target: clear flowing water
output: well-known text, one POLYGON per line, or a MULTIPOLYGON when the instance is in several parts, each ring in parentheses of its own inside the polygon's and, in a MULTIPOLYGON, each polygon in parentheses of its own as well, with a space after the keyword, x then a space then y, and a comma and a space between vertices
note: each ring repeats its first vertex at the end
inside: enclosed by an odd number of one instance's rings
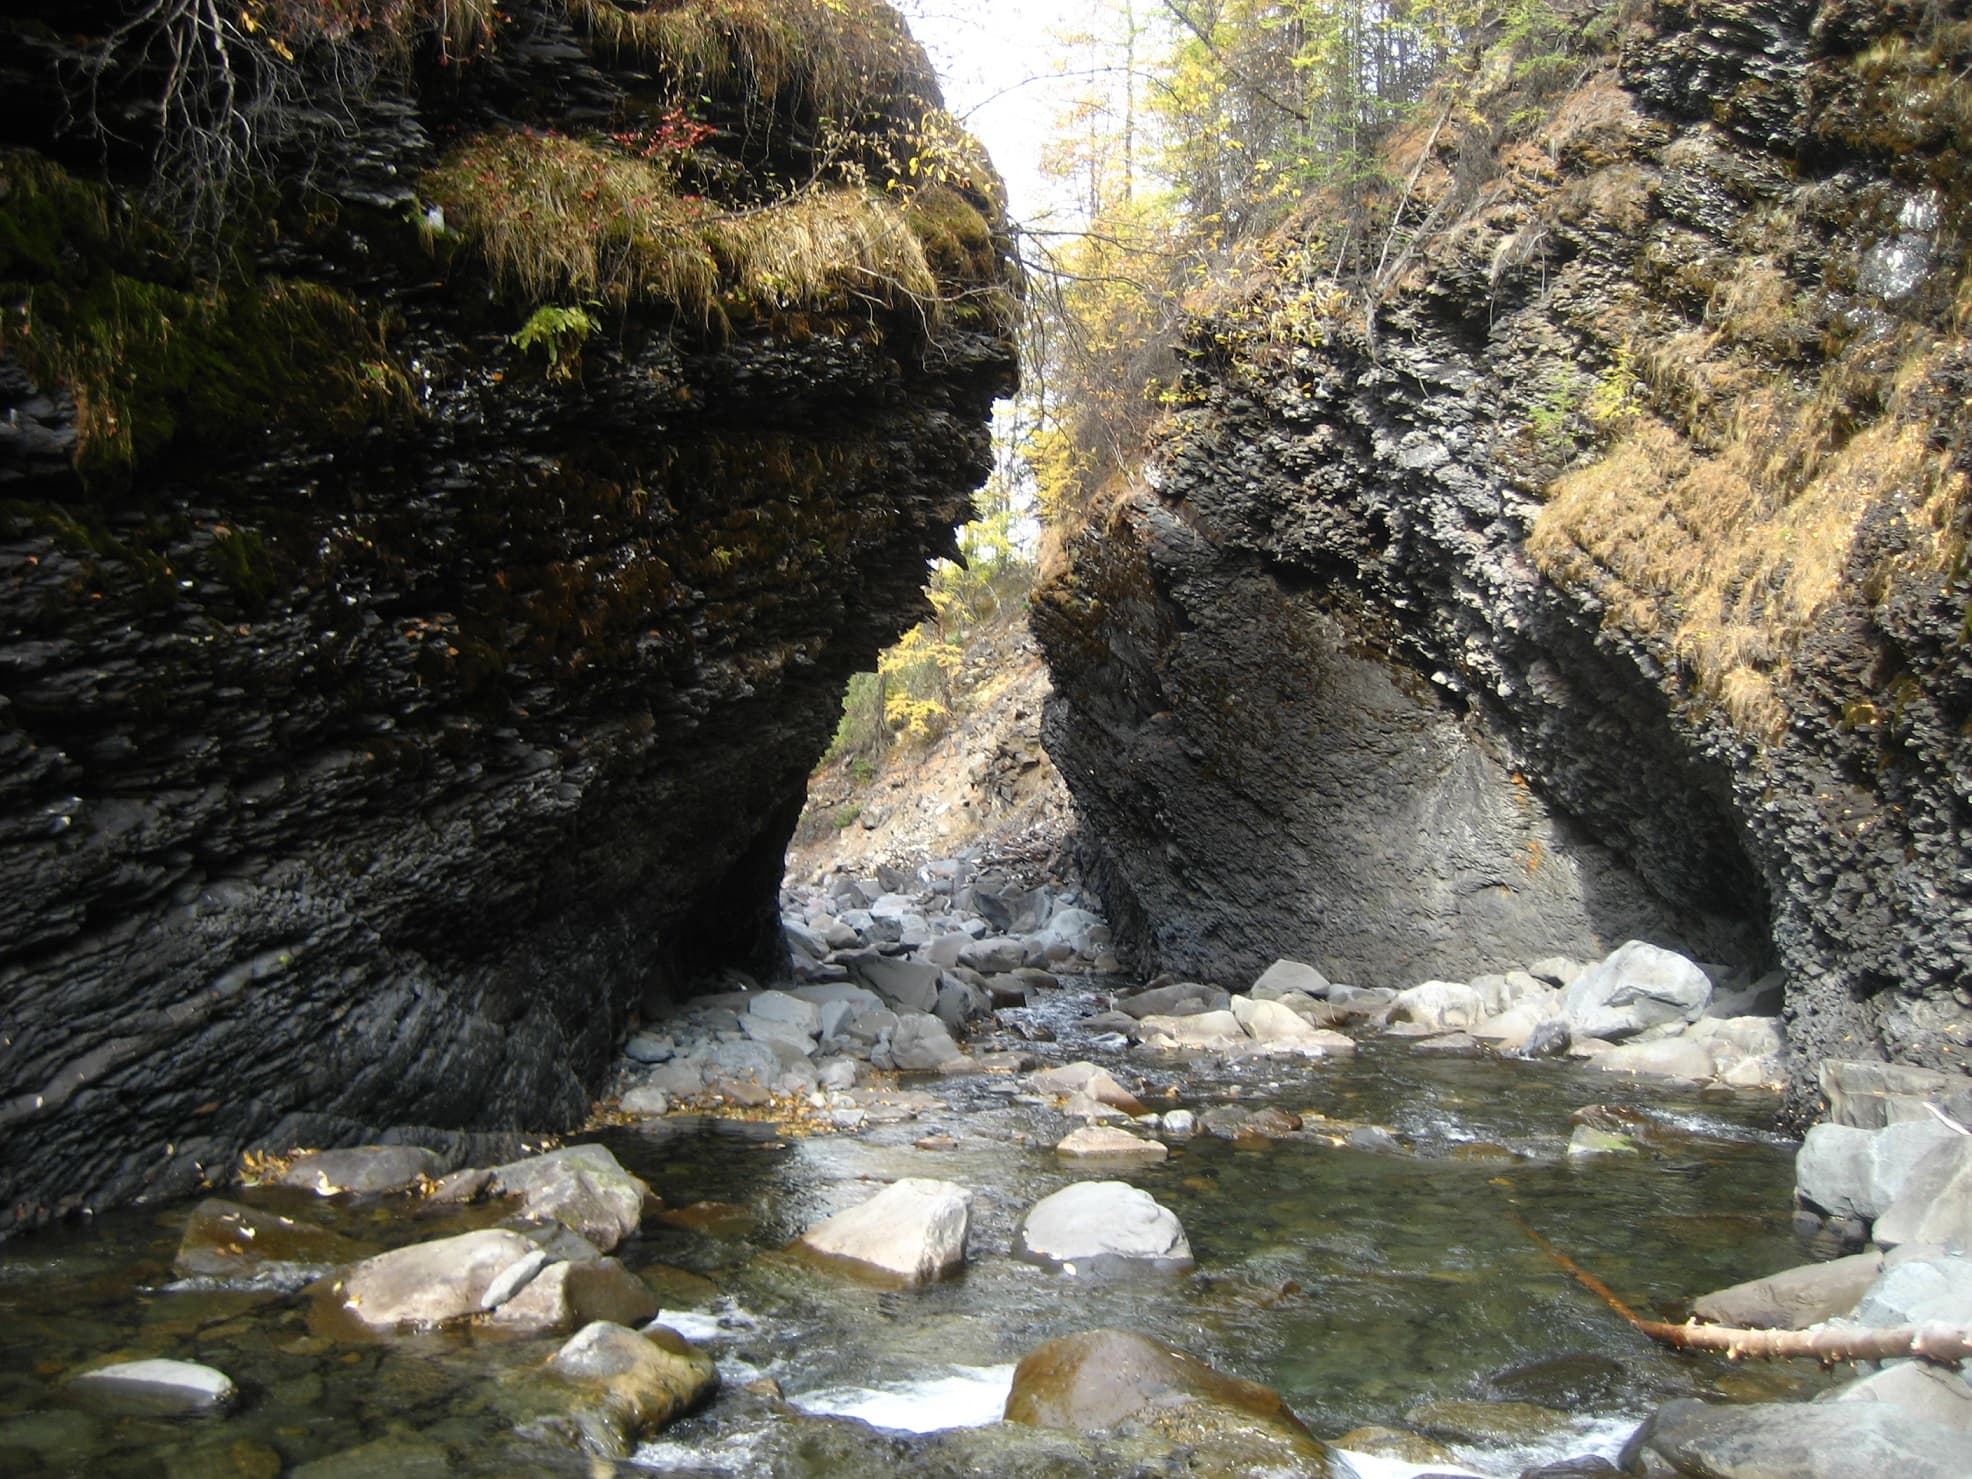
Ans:
MULTIPOLYGON (((1060 1002, 1024 1014, 1059 1031, 1049 1061, 1089 1056, 1142 1083, 1151 1107, 1278 1104, 1306 1117, 1303 1134, 1263 1144, 1194 1137, 1158 1166, 1119 1172, 1070 1168, 1049 1149, 1068 1124, 1005 1076, 922 1081, 941 1104, 853 1136, 783 1137, 767 1126, 682 1116, 601 1137, 682 1216, 652 1220, 620 1254, 655 1285, 673 1322, 720 1359, 722 1396, 639 1451, 648 1469, 746 1475, 767 1410, 746 1385, 771 1376, 794 1406, 912 1431, 992 1417, 1014 1362, 1047 1338, 1103 1325, 1144 1328, 1224 1369, 1273 1385, 1320 1437, 1366 1425, 1402 1426, 1420 1402, 1458 1400, 1533 1403, 1553 1411, 1547 1431, 1454 1443, 1461 1460, 1483 1474, 1515 1475, 1526 1462, 1615 1446, 1628 1426, 1668 1396, 1801 1397, 1826 1380, 1812 1365, 1741 1366, 1663 1350, 1632 1331, 1538 1250, 1522 1228, 1535 1227, 1647 1313, 1678 1319, 1697 1293, 1804 1261, 1789 1218, 1792 1144, 1765 1129, 1774 1101, 1761 1095, 1681 1094, 1564 1064, 1426 1059, 1391 1041, 1369 1042, 1355 1059, 1178 1062, 1087 1050, 1060 1002), (871 1288, 822 1273, 784 1250, 795 1233, 900 1175, 940 1176, 975 1190, 970 1262, 961 1277, 912 1293, 871 1288), (1018 1216, 1036 1199, 1074 1180, 1115 1176, 1144 1187, 1181 1217, 1198 1263, 1191 1275, 1101 1281, 1035 1268, 1007 1255, 1018 1216), (1644 1155, 1568 1158, 1571 1110, 1593 1103, 1637 1106, 1644 1155), (1359 1121, 1393 1130, 1402 1151, 1357 1150, 1337 1142, 1359 1121)), ((0 1473, 45 1474, 545 1473, 551 1460, 512 1445, 509 1393, 557 1344, 469 1330, 351 1346, 310 1331, 300 1295, 175 1282, 169 1268, 187 1208, 124 1212, 0 1247, 0 1473), (235 1377, 244 1401, 224 1419, 176 1420, 98 1411, 68 1392, 63 1377, 110 1355, 204 1360, 235 1377)), ((499 1208, 419 1218, 399 1202, 349 1206, 263 1191, 235 1193, 388 1247, 495 1219, 499 1208)))

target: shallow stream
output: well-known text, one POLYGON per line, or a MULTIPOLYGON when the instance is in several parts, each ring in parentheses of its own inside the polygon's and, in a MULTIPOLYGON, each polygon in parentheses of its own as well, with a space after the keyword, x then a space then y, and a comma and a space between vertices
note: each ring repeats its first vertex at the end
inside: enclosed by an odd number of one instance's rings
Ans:
MULTIPOLYGON (((1316 1434, 1328 1440, 1366 1424, 1403 1428, 1421 1402, 1519 1403, 1429 1419, 1440 1436, 1480 1423, 1450 1447, 1477 1474, 1516 1476, 1525 1465, 1580 1452, 1612 1454, 1635 1421, 1668 1396, 1803 1397, 1826 1382, 1811 1364, 1744 1366, 1663 1350, 1632 1331, 1537 1248, 1523 1227, 1535 1227, 1646 1313, 1679 1319, 1694 1295, 1803 1261, 1788 1213, 1793 1145, 1765 1128, 1775 1101, 1761 1094, 1681 1093, 1567 1064, 1425 1058, 1395 1040, 1368 1041, 1354 1059, 1174 1060, 1093 1048, 1074 1029, 1074 997, 1002 1015, 1058 1041, 1018 1045, 1052 1063, 1090 1056, 1141 1088, 1150 1108, 1279 1105, 1305 1116, 1302 1133, 1276 1141, 1175 1140, 1164 1164, 1120 1172, 1070 1168, 1049 1149, 1069 1124, 1007 1075, 909 1082, 937 1103, 882 1111, 859 1133, 800 1137, 764 1124, 681 1115, 599 1135, 672 1209, 617 1253, 658 1289, 670 1321, 717 1356, 724 1380, 719 1398, 638 1451, 644 1468, 694 1474, 790 1472, 761 1448, 766 1433, 802 1419, 750 1384, 771 1377, 792 1407, 915 1432, 994 1418, 1018 1358, 1052 1336, 1107 1325, 1144 1328, 1226 1370, 1273 1385, 1316 1434), (975 1190, 970 1262, 962 1277, 910 1294, 841 1281, 782 1251, 804 1227, 901 1175, 940 1176, 975 1190), (1017 1216, 1036 1199, 1074 1180, 1116 1175, 1143 1187, 1180 1216, 1198 1261, 1193 1274, 1110 1281, 1045 1271, 1007 1256, 1017 1216), (1595 1103, 1638 1108, 1641 1156, 1568 1157, 1571 1111, 1595 1103), (1387 1127, 1398 1146, 1372 1151, 1338 1143, 1357 1122, 1387 1127)), ((349 1346, 310 1332, 301 1295, 174 1281, 170 1266, 188 1207, 125 1211, 0 1246, 0 1471, 8 1474, 391 1475, 561 1471, 558 1461, 512 1443, 505 1397, 559 1342, 467 1330, 349 1346), (100 1411, 67 1392, 62 1378, 112 1355, 198 1359, 232 1375, 244 1399, 227 1418, 179 1419, 100 1411)), ((418 1218, 400 1200, 351 1205, 266 1189, 229 1192, 387 1247, 494 1221, 498 1207, 418 1218)), ((867 1453, 846 1468, 823 1456, 802 1472, 869 1474, 867 1453)))

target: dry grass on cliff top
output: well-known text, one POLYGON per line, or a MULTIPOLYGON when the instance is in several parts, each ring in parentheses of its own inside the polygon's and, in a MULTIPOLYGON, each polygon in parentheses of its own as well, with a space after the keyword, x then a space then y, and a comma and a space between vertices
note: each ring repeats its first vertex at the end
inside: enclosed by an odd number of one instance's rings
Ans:
POLYGON ((896 308, 908 300, 933 313, 940 289, 905 209, 889 200, 854 187, 814 188, 769 205, 742 211, 723 210, 707 200, 674 194, 671 174, 657 164, 580 140, 556 135, 486 134, 460 147, 423 181, 425 189, 443 207, 448 226, 472 241, 499 287, 528 302, 654 300, 674 305, 683 316, 710 325, 753 308, 843 309, 858 303, 896 308))
MULTIPOLYGON (((1879 390, 1887 397, 1881 412, 1856 425, 1856 365, 1840 360, 1806 388, 1770 374, 1754 389, 1728 356, 1711 364, 1719 385, 1708 385, 1705 361, 1678 361, 1679 376, 1659 370, 1675 411, 1637 410, 1602 457, 1555 480, 1527 544, 1542 571, 1565 586, 1594 590, 1605 604, 1605 623, 1652 643, 1691 667, 1701 692, 1717 700, 1741 730, 1769 741, 1779 738, 1786 715, 1779 695, 1803 640, 1838 597, 1877 598, 1899 579, 1934 577, 1962 559, 1966 477, 1937 445, 1923 403, 1937 351, 1929 347, 1909 352, 1879 390), (1900 548, 1854 570, 1856 535, 1867 514, 1892 508, 1900 548), (1720 415, 1720 384, 1733 387, 1735 407, 1715 435, 1706 435, 1705 418, 1720 415)), ((1673 340, 1656 359, 1680 360, 1673 340)))
POLYGON ((570 15, 601 45, 653 65, 689 97, 744 89, 762 100, 787 96, 839 121, 873 110, 922 111, 936 102, 939 89, 927 58, 892 7, 877 0, 703 0, 632 10, 607 0, 569 0, 570 15))
MULTIPOLYGON (((1829 296, 1793 269, 1825 222, 1804 220, 1797 197, 1747 215, 1735 232, 1736 256, 1683 263, 1675 286, 1704 300, 1704 310, 1680 330, 1617 311, 1600 324, 1612 366, 1597 383, 1576 382, 1605 447, 1595 459, 1554 481, 1527 543, 1540 569, 1559 584, 1596 593, 1610 629, 1638 637, 1687 669, 1742 732, 1770 743, 1783 737, 1795 657, 1838 602, 1870 607, 1913 582, 1941 586, 1966 560, 1967 480, 1954 458, 1963 398, 1952 389, 1972 316, 1972 274, 1963 251, 1936 264, 1948 295, 1924 284, 1900 324, 1862 327, 1828 311, 1829 296)), ((1929 168, 1949 216, 1964 215, 1966 190, 1957 162, 1972 134, 1972 90, 1963 64, 1972 52, 1972 27, 1940 24, 1920 41, 1892 37, 1855 60, 1851 106, 1830 108, 1821 126, 1848 147, 1900 160, 1899 174, 1929 168)), ((1859 204, 1836 244, 1859 256, 1885 236, 1881 218, 1859 204)))

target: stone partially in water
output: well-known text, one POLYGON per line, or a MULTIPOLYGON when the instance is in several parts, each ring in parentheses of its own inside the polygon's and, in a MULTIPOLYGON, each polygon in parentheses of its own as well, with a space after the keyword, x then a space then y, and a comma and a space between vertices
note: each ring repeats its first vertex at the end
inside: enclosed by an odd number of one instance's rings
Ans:
POLYGON ((1135 1266, 1170 1271, 1188 1270, 1193 1263, 1190 1245, 1177 1216, 1146 1192, 1120 1181, 1085 1181, 1068 1186, 1036 1203, 1024 1216, 1015 1237, 1014 1252, 1020 1257, 1046 1264, 1075 1264, 1079 1270, 1107 1271, 1135 1266))
POLYGON ((1146 1111, 1142 1102, 1104 1068, 1086 1061, 1079 1061, 1032 1073, 1028 1083, 1037 1093, 1071 1095, 1079 1091, 1099 1102, 1121 1110, 1129 1116, 1140 1115, 1146 1111))
POLYGON ((1193 1448, 1196 1472, 1215 1474, 1287 1473, 1322 1477, 1330 1472, 1326 1448, 1310 1435, 1273 1389, 1218 1371, 1206 1363, 1141 1331, 1103 1329, 1066 1336, 1037 1347, 1018 1364, 1004 1412, 1007 1422, 1092 1434, 1108 1432, 1127 1422, 1193 1448))
POLYGON ((1444 1400, 1421 1403, 1405 1414, 1406 1424, 1441 1440, 1497 1446, 1524 1444, 1544 1437, 1569 1423, 1565 1413, 1524 1401, 1480 1401, 1444 1400))
POLYGON ((214 1197, 198 1204, 189 1218, 173 1266, 178 1274, 297 1288, 335 1267, 354 1262, 375 1250, 323 1228, 274 1213, 214 1197))
POLYGON ((570 1331, 598 1320, 633 1327, 657 1316, 661 1304, 645 1283, 613 1257, 589 1263, 556 1262, 540 1272, 492 1312, 493 1325, 535 1331, 570 1331))
POLYGON ((607 1252, 638 1229, 649 1193, 648 1185, 624 1169, 609 1150, 599 1145, 576 1145, 494 1168, 492 1194, 519 1197, 522 1216, 561 1223, 607 1252))
POLYGON ((1615 1041, 1633 1035, 1650 1026, 1676 1021, 1695 1022, 1712 998, 1712 982, 1696 964, 1677 953, 1640 941, 1630 940, 1570 984, 1562 994, 1561 1008, 1576 1035, 1615 1041))
POLYGON ((1333 1441, 1334 1447, 1346 1453, 1401 1461, 1414 1465, 1456 1465, 1456 1456, 1446 1446, 1422 1435, 1379 1426, 1366 1426, 1349 1431, 1333 1441))
POLYGON ((892 1184, 864 1203, 826 1219, 801 1235, 796 1246, 829 1260, 841 1260, 869 1272, 915 1285, 935 1280, 965 1261, 972 1192, 951 1182, 922 1178, 907 1178, 892 1184))
MULTIPOLYGON (((656 1325, 642 1333, 600 1320, 583 1328, 557 1351, 546 1367, 574 1399, 562 1410, 523 1427, 528 1435, 608 1457, 627 1458, 641 1438, 698 1404, 717 1388, 719 1378, 713 1359, 666 1326, 656 1325)), ((540 1394, 557 1405, 560 1392, 540 1394)))
POLYGON ((1127 1162, 1131 1161, 1152 1162, 1165 1160, 1169 1153, 1166 1146, 1111 1126, 1089 1125, 1072 1132, 1056 1144, 1056 1154, 1064 1159, 1127 1162))
POLYGON ((226 1374, 206 1365, 176 1360, 150 1359, 118 1363, 89 1371, 73 1379, 69 1386, 116 1409, 136 1413, 173 1414, 217 1414, 228 1410, 238 1399, 237 1387, 226 1374))
POLYGON ((496 1227, 417 1244, 365 1259, 319 1291, 317 1309, 334 1324, 336 1316, 372 1331, 389 1331, 403 1326, 426 1327, 479 1313, 485 1294, 508 1268, 537 1255, 537 1245, 519 1233, 496 1227))
POLYGON ((1140 1019, 1140 1029, 1146 1046, 1170 1046, 1223 1048, 1244 1044, 1249 1039, 1231 1010, 1210 1010, 1184 1016, 1148 1015, 1140 1019))
POLYGON ((1693 1314, 1708 1322, 1745 1327, 1796 1330, 1852 1312, 1882 1270, 1883 1256, 1878 1251, 1798 1267, 1706 1294, 1692 1301, 1693 1314))
POLYGON ((1709 1405, 1694 1399, 1678 1399, 1661 1406, 1628 1441, 1618 1462, 1624 1473, 1706 1475, 1713 1479, 1764 1479, 1781 1475, 1796 1479, 1966 1479, 1968 1447, 1963 1431, 1917 1418, 1892 1404, 1860 1402, 1799 1404, 1761 1403, 1732 1406, 1709 1405))
POLYGON ((344 1193, 380 1194, 407 1189, 423 1180, 434 1179, 446 1172, 445 1160, 426 1147, 407 1145, 378 1145, 311 1152, 296 1159, 278 1178, 278 1185, 304 1188, 324 1197, 344 1193))

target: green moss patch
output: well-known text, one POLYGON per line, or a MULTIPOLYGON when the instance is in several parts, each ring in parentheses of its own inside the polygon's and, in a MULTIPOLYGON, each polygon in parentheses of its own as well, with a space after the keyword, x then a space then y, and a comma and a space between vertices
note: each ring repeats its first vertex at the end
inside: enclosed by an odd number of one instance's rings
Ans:
POLYGON ((215 445, 275 423, 343 433, 410 408, 409 382, 352 298, 323 286, 271 278, 222 286, 192 276, 176 258, 170 238, 154 224, 116 206, 106 188, 80 181, 35 154, 0 152, 0 350, 17 356, 39 383, 70 389, 78 405, 77 470, 90 483, 113 482, 180 439, 215 445))

